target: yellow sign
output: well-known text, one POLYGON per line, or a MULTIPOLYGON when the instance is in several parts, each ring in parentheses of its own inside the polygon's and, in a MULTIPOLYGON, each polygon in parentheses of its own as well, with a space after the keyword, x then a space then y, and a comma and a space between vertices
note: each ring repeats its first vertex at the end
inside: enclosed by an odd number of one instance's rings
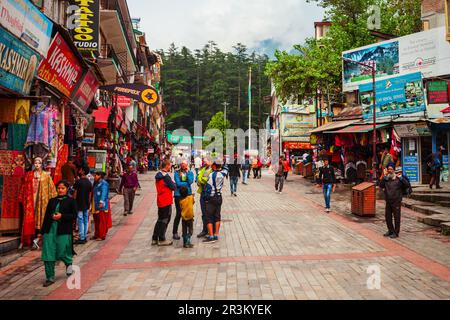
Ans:
POLYGON ((141 96, 143 102, 149 105, 152 105, 156 103, 158 99, 158 94, 153 88, 142 91, 141 96))
POLYGON ((446 0, 445 3, 445 7, 446 23, 446 27, 447 41, 450 41, 450 0, 446 0))

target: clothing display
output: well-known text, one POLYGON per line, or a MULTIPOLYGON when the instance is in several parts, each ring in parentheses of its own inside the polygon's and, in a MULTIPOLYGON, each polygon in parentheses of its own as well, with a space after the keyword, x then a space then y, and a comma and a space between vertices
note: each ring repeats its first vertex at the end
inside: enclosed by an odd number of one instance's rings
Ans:
POLYGON ((22 151, 24 148, 27 139, 28 125, 20 124, 9 124, 8 127, 8 140, 7 144, 9 150, 13 150, 22 151))

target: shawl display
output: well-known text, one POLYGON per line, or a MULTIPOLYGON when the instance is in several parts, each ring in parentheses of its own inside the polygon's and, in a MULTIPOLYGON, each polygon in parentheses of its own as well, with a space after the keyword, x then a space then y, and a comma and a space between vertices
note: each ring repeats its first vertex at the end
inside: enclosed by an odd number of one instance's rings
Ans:
POLYGON ((22 232, 22 246, 31 246, 33 240, 35 236, 36 230, 40 230, 42 225, 45 214, 45 211, 49 200, 57 196, 56 188, 50 176, 47 172, 43 171, 37 187, 37 192, 35 195, 34 182, 34 171, 26 173, 21 194, 21 198, 24 210, 24 214, 22 232))
POLYGON ((64 145, 61 149, 58 154, 58 158, 56 167, 53 180, 55 184, 62 180, 62 176, 61 169, 64 164, 67 163, 69 154, 69 147, 68 145, 64 145))
POLYGON ((0 221, 0 231, 5 232, 18 232, 20 229, 20 201, 18 196, 20 193, 23 186, 23 175, 21 176, 5 176, 4 180, 2 202, 2 207, 0 221))
POLYGON ((28 125, 20 124, 9 124, 8 129, 9 134, 8 135, 8 149, 11 150, 22 151, 24 148, 27 138, 28 125))

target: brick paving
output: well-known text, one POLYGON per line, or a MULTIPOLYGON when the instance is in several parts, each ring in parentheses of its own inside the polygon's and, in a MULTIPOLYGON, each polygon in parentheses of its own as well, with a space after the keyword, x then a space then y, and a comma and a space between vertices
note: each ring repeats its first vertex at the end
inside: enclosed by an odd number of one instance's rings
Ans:
MULTIPOLYGON (((141 177, 143 189, 137 199, 135 215, 122 217, 122 196, 113 198, 114 227, 105 243, 91 242, 86 246, 75 250, 79 253, 74 262, 81 267, 81 290, 68 290, 65 283, 64 266, 59 266, 57 274, 58 283, 49 288, 43 288, 44 273, 38 252, 30 252, 10 265, 0 270, 0 299, 80 299, 84 300, 109 299, 180 299, 193 300, 216 299, 253 299, 257 300, 290 299, 450 299, 450 242, 434 230, 417 222, 417 214, 404 209, 402 234, 398 240, 385 239, 382 235, 385 231, 382 202, 378 203, 377 218, 363 219, 351 215, 348 193, 343 192, 333 195, 333 213, 328 215, 323 212, 321 191, 300 177, 291 176, 285 186, 285 192, 280 196, 273 191, 273 176, 265 172, 262 180, 251 180, 251 185, 238 187, 238 197, 230 197, 227 184, 224 194, 223 223, 219 243, 205 244, 194 237, 195 249, 183 249, 181 240, 172 247, 151 247, 151 236, 156 218, 156 208, 153 178, 150 174, 141 177), (381 273, 381 290, 367 289, 368 266, 379 266, 381 273)), ((201 229, 200 208, 197 200, 195 230, 197 234, 201 229)), ((169 225, 168 237, 172 229, 169 225)))

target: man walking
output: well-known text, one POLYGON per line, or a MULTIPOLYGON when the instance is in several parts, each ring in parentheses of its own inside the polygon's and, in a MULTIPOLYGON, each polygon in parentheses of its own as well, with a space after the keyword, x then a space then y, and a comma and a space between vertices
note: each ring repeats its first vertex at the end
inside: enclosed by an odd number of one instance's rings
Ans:
POLYGON ((119 190, 124 196, 124 216, 133 214, 133 206, 136 192, 140 185, 138 180, 138 176, 133 166, 129 165, 128 171, 123 174, 119 190))
POLYGON ((217 161, 212 165, 213 171, 209 176, 209 178, 204 190, 205 194, 205 204, 207 219, 208 238, 205 239, 204 242, 209 243, 213 243, 218 241, 218 236, 221 224, 221 220, 222 194, 222 190, 224 183, 225 179, 228 175, 228 167, 226 166, 222 167, 222 163, 217 161))
POLYGON ((325 201, 325 209, 327 213, 331 212, 331 204, 330 206, 331 198, 331 192, 335 192, 336 184, 336 180, 335 175, 334 168, 329 165, 329 160, 325 158, 324 163, 324 167, 320 168, 319 175, 319 179, 322 183, 323 192, 325 201))
POLYGON ((176 186, 176 190, 174 195, 175 197, 176 215, 174 220, 173 229, 173 240, 180 240, 180 236, 178 234, 178 229, 181 218, 181 208, 180 204, 181 196, 180 191, 183 187, 187 188, 188 192, 188 196, 192 195, 192 189, 191 185, 193 184, 194 180, 194 176, 193 172, 189 170, 188 162, 185 160, 183 160, 180 165, 180 170, 176 171, 174 175, 175 182, 176 186))
POLYGON ((410 185, 406 178, 402 177, 402 171, 400 170, 395 171, 395 164, 391 163, 390 162, 384 172, 384 177, 381 181, 380 188, 384 189, 386 205, 385 212, 385 216, 388 232, 383 236, 394 239, 399 237, 400 232, 401 214, 401 210, 403 194, 404 190, 410 187, 410 185), (394 223, 392 222, 394 217, 394 223))
POLYGON ((176 189, 176 186, 174 182, 171 178, 169 173, 172 166, 170 160, 167 159, 162 161, 161 167, 161 171, 157 173, 156 178, 157 199, 158 213, 158 219, 155 225, 152 241, 152 245, 165 246, 170 246, 174 242, 166 240, 166 233, 168 225, 170 221, 172 209, 173 199, 173 193, 176 189))
POLYGON ((230 187, 231 191, 231 196, 233 196, 237 197, 237 187, 240 176, 241 166, 238 162, 237 156, 235 156, 234 163, 229 166, 230 187))
POLYGON ((208 181, 210 175, 212 171, 211 166, 211 162, 208 158, 204 158, 204 165, 199 172, 197 179, 198 191, 197 191, 200 195, 200 203, 202 215, 203 227, 202 232, 197 235, 198 238, 202 238, 208 234, 207 225, 208 224, 207 220, 205 202, 205 195, 204 188, 208 181))
POLYGON ((251 165, 250 164, 249 156, 247 155, 246 154, 244 164, 242 165, 243 177, 243 182, 241 182, 245 185, 248 185, 248 182, 250 170, 251 165))
POLYGON ((75 182, 74 187, 74 193, 73 197, 76 199, 78 212, 77 214, 77 218, 79 233, 79 240, 76 241, 75 244, 87 244, 87 235, 89 223, 89 211, 91 204, 91 198, 93 187, 90 181, 87 177, 87 175, 89 172, 89 168, 82 168, 79 172, 81 177, 75 182))
POLYGON ((442 154, 445 149, 441 145, 438 152, 430 154, 425 160, 427 164, 429 173, 431 176, 430 185, 429 185, 431 190, 432 189, 434 184, 436 184, 436 189, 442 189, 440 186, 441 174, 442 162, 443 164, 442 154))
POLYGON ((283 162, 282 158, 279 160, 278 169, 275 175, 275 185, 276 193, 281 194, 282 194, 284 183, 284 169, 283 162))

